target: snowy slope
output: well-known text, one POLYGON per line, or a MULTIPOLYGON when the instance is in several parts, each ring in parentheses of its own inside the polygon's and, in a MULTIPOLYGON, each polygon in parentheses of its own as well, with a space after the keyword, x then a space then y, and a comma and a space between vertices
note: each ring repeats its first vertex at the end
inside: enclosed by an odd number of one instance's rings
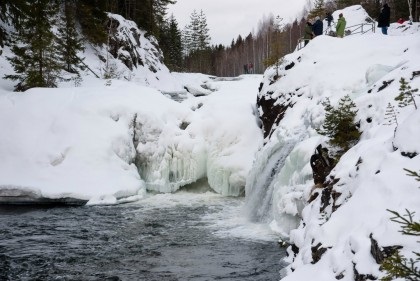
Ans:
MULTIPOLYGON (((415 71, 420 71, 420 26, 416 22, 413 26, 392 24, 388 36, 377 33, 349 36, 342 39, 325 36, 317 37, 300 51, 287 55, 279 69, 279 79, 275 79, 276 69, 270 68, 265 72, 260 94, 281 104, 290 102, 294 106, 289 108, 266 145, 258 154, 251 173, 247 180, 247 207, 252 218, 270 222, 273 229, 295 246, 288 249, 290 265, 287 270, 288 276, 282 280, 361 280, 362 275, 379 277, 383 274, 371 253, 372 238, 378 242, 379 247, 398 245, 404 246, 403 254, 413 257, 412 251, 420 249, 415 237, 405 236, 398 232, 399 225, 390 221, 391 215, 387 209, 405 213, 405 209, 416 212, 415 221, 420 219, 420 188, 415 179, 406 175, 404 168, 420 172, 420 110, 411 105, 400 109, 394 99, 399 93, 399 81, 402 76, 413 89, 420 88, 420 75, 415 76, 415 71), (330 175, 339 180, 332 190, 340 196, 331 198, 321 190, 314 187, 309 160, 318 144, 325 144, 326 138, 317 134, 315 130, 324 121, 324 110, 321 103, 328 97, 334 107, 344 95, 349 95, 357 105, 362 134, 359 143, 345 154, 330 175), (387 127, 385 115, 388 102, 398 110, 398 126, 394 137, 395 124, 387 127), (316 192, 320 195, 309 204, 308 199, 316 192)), ((354 11, 360 11, 360 6, 346 8, 342 11, 347 19, 351 19, 354 11)), ((420 104, 420 97, 416 95, 416 103, 420 104)))
POLYGON ((45 89, 32 89, 24 93, 16 93, 4 91, 0 94, 0 127, 2 131, 0 138, 0 196, 27 196, 47 198, 60 198, 67 197, 88 200, 93 204, 105 203, 111 204, 140 198, 146 189, 162 192, 172 192, 187 184, 206 178, 213 189, 220 194, 237 196, 243 193, 246 177, 252 165, 254 154, 263 141, 254 112, 254 104, 257 86, 262 76, 257 75, 231 82, 220 81, 216 82, 205 76, 193 76, 184 79, 191 85, 212 84, 211 88, 218 89, 209 96, 191 97, 182 103, 175 102, 154 89, 123 81, 113 80, 110 86, 105 86, 102 81, 91 81, 90 86, 71 88, 45 89))

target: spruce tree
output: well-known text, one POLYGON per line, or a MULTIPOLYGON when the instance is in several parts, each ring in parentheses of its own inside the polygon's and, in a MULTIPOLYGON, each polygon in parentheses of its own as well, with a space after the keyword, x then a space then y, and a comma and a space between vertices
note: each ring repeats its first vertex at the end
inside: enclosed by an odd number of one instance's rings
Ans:
POLYGON ((385 113, 385 118, 386 122, 385 125, 395 125, 394 134, 394 138, 398 127, 398 121, 397 116, 398 112, 389 102, 385 113))
POLYGON ((399 82, 400 82, 400 89, 399 87, 400 92, 399 95, 394 99, 399 102, 399 106, 401 107, 405 107, 409 105, 409 104, 413 104, 416 110, 417 110, 417 106, 415 100, 415 96, 417 95, 418 96, 420 94, 414 94, 419 91, 416 87, 416 89, 411 89, 411 87, 408 82, 406 82, 404 78, 401 78, 399 82))
POLYGON ((59 76, 60 69, 59 56, 58 57, 56 38, 51 28, 55 23, 55 18, 58 8, 54 1, 44 0, 36 0, 34 1, 26 1, 24 7, 27 12, 21 20, 20 27, 17 32, 13 34, 12 38, 13 42, 12 51, 15 56, 6 58, 11 62, 14 69, 15 74, 5 76, 6 79, 10 79, 15 81, 19 81, 15 88, 16 91, 24 91, 33 87, 56 87, 56 83, 59 76))
POLYGON ((316 0, 314 4, 314 8, 310 11, 309 17, 311 18, 315 18, 316 16, 323 17, 325 13, 325 4, 324 0, 316 0))
POLYGON ((335 156, 339 157, 356 144, 360 137, 361 133, 358 128, 358 123, 355 122, 355 118, 357 113, 356 106, 347 94, 345 97, 341 98, 337 108, 331 106, 329 99, 323 104, 326 113, 325 117, 325 121, 321 129, 316 130, 320 134, 330 137, 329 144, 340 149, 335 156))
POLYGON ((184 50, 186 57, 186 62, 187 66, 190 71, 206 73, 210 72, 211 62, 211 54, 210 41, 209 30, 207 26, 207 22, 205 14, 202 10, 198 14, 195 9, 190 17, 191 21, 185 28, 183 34, 183 42, 184 50))
POLYGON ((79 37, 75 24, 75 2, 70 0, 65 0, 64 3, 63 12, 59 22, 57 40, 59 48, 59 55, 61 60, 64 65, 65 70, 71 73, 78 73, 78 69, 84 70, 83 59, 78 57, 78 53, 84 51, 84 46, 82 41, 79 37))
POLYGON ((93 44, 98 45, 106 43, 107 39, 107 36, 105 24, 107 20, 107 16, 105 10, 107 1, 99 0, 76 0, 76 15, 81 28, 83 34, 87 40, 93 44))
MULTIPOLYGON (((393 253, 393 254, 385 258, 380 268, 386 272, 385 278, 384 276, 380 281, 390 281, 396 278, 404 278, 404 280, 412 281, 416 281, 420 280, 420 252, 412 252, 416 258, 411 258, 409 259, 402 255, 398 249, 393 253)), ((414 212, 410 212, 409 210, 406 210, 406 215, 402 215, 395 211, 387 210, 395 216, 390 219, 394 222, 400 224, 401 228, 400 232, 404 235, 416 236, 420 236, 420 221, 414 221, 414 212)), ((420 181, 420 175, 416 172, 405 169, 409 173, 408 175, 416 177, 416 181, 420 181)))
POLYGON ((205 50, 209 48, 210 46, 210 41, 211 39, 209 33, 209 29, 207 25, 207 20, 205 15, 203 11, 201 9, 199 16, 198 21, 198 49, 201 50, 205 50))
POLYGON ((178 27, 178 24, 173 14, 166 23, 163 30, 160 40, 160 46, 163 52, 165 65, 167 65, 170 70, 180 71, 182 67, 182 51, 181 32, 178 27))

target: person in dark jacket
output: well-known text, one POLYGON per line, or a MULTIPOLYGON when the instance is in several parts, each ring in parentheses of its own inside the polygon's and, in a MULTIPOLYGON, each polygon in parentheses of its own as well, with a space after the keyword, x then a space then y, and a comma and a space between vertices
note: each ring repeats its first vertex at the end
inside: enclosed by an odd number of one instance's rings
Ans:
POLYGON ((379 15, 378 20, 378 27, 380 27, 384 35, 387 35, 387 30, 390 25, 390 6, 389 8, 388 4, 384 4, 379 15))
POLYGON ((330 12, 327 12, 326 15, 325 20, 326 20, 328 24, 328 27, 332 26, 331 25, 332 20, 333 22, 333 17, 330 12))
POLYGON ((313 37, 313 27, 312 23, 308 20, 305 27, 304 32, 304 46, 306 46, 313 37))
POLYGON ((317 36, 322 35, 323 31, 323 22, 321 21, 319 16, 318 16, 314 19, 316 20, 312 27, 314 36, 316 37, 317 36))

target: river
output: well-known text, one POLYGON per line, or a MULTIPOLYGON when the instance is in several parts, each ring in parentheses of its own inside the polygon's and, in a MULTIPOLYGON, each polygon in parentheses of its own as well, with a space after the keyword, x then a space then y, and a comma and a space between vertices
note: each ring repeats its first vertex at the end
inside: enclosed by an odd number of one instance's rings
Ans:
POLYGON ((244 198, 226 198, 210 192, 196 193, 182 191, 172 194, 155 194, 134 203, 111 206, 58 207, 26 207, 6 206, 0 207, 0 280, 170 280, 280 280, 279 272, 284 265, 281 260, 286 250, 278 245, 275 235, 264 225, 252 224, 242 217, 244 198))

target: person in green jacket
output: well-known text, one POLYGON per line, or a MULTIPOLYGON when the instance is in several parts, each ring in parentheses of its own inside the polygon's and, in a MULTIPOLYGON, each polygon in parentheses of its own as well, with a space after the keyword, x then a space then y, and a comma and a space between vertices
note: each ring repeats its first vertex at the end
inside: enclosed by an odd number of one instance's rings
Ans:
POLYGON ((306 46, 313 37, 313 26, 312 24, 308 19, 304 30, 304 46, 306 46))
POLYGON ((346 24, 346 21, 342 13, 340 13, 339 16, 339 18, 336 25, 336 33, 337 37, 342 38, 343 38, 346 24))

